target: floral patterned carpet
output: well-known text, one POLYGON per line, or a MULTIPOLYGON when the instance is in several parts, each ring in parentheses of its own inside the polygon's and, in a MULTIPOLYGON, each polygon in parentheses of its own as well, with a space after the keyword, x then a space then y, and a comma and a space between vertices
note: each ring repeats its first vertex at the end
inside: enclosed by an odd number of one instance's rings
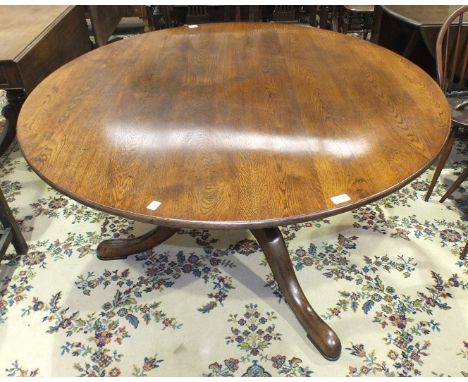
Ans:
POLYGON ((54 191, 29 169, 16 145, 0 159, 0 186, 30 246, 28 255, 18 256, 11 246, 0 265, 0 376, 430 376, 468 376, 468 261, 459 260, 459 253, 468 238, 466 221, 467 205, 466 189, 462 186, 443 205, 437 201, 461 170, 467 157, 467 147, 459 141, 429 202, 423 200, 433 168, 405 188, 378 202, 332 218, 282 228, 299 280, 315 309, 337 332, 343 344, 342 357, 336 362, 326 361, 310 343, 279 292, 261 251, 248 231, 216 231, 182 230, 163 245, 125 260, 103 262, 96 258, 95 246, 103 239, 138 235, 148 230, 150 226, 92 210, 54 191))

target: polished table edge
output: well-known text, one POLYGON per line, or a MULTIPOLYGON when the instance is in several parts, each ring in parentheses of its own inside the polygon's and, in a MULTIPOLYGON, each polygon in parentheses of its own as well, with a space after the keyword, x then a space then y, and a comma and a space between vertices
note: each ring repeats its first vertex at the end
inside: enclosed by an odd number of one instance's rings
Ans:
MULTIPOLYGON (((193 220, 174 218, 165 218, 127 211, 94 202, 61 187, 56 183, 40 173, 29 161, 22 149, 23 154, 31 168, 47 183, 69 197, 85 205, 95 209, 122 217, 150 224, 163 225, 170 227, 189 228, 218 229, 222 230, 229 229, 239 229, 266 228, 299 223, 326 218, 332 216, 358 208, 387 196, 403 187, 427 170, 435 160, 444 146, 448 138, 451 122, 448 102, 447 104, 447 132, 443 143, 436 154, 431 158, 424 165, 411 175, 390 187, 379 192, 358 200, 356 202, 322 210, 318 212, 288 217, 256 220, 226 221, 193 220)), ((357 40, 363 44, 371 44, 374 48, 383 50, 387 53, 395 56, 413 66, 415 70, 419 71, 429 78, 430 78, 422 69, 418 67, 406 58, 386 48, 367 41, 357 40)), ((263 25, 266 23, 247 23, 249 22, 237 23, 217 23, 218 24, 232 24, 236 25, 243 24, 256 24, 263 25)), ((187 28, 186 26, 171 29, 178 29, 187 28)), ((321 31, 328 33, 336 33, 331 31, 321 31)), ((304 27, 298 26, 293 27, 301 29, 304 27)), ((160 33, 160 31, 148 32, 151 33, 160 33)), ((121 43, 121 41, 113 44, 114 45, 121 43)), ((217 24, 211 23, 210 26, 217 24)))
POLYGON ((184 228, 193 229, 206 229, 219 230, 273 228, 280 226, 284 226, 322 219, 350 211, 381 199, 397 191, 418 177, 430 167, 435 161, 444 147, 450 136, 450 129, 448 129, 444 142, 437 153, 423 166, 416 172, 393 186, 378 193, 349 204, 311 214, 277 219, 268 219, 256 221, 201 221, 152 217, 147 215, 129 212, 99 204, 89 200, 86 200, 63 188, 46 177, 30 162, 22 150, 20 141, 18 139, 18 145, 29 167, 46 183, 61 193, 74 200, 86 206, 109 214, 144 223, 182 229, 184 228))

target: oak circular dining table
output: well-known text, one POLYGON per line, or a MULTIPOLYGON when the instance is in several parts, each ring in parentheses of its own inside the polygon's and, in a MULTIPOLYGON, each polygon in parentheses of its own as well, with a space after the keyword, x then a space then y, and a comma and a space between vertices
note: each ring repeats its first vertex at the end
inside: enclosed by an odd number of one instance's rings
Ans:
POLYGON ((326 359, 337 360, 341 351, 341 343, 336 333, 314 311, 299 285, 279 226, 319 219, 357 208, 394 192, 422 173, 435 159, 447 138, 450 125, 450 111, 443 93, 431 78, 408 60, 374 44, 330 31, 293 25, 268 23, 221 23, 181 27, 148 33, 113 43, 82 55, 51 74, 30 94, 21 111, 18 124, 18 142, 28 163, 39 176, 62 193, 93 208, 142 222, 153 223, 157 227, 137 238, 105 240, 97 246, 99 259, 119 259, 150 249, 166 240, 182 228, 215 229, 249 229, 259 243, 286 301, 304 328, 308 337, 326 359))

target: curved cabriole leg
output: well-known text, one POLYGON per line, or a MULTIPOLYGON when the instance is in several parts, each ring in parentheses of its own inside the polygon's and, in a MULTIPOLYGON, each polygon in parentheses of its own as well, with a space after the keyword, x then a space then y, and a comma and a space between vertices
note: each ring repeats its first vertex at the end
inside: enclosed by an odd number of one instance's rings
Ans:
POLYGON ((261 229, 251 230, 264 252, 269 265, 286 301, 306 331, 308 337, 315 346, 327 360, 337 360, 341 352, 341 344, 339 339, 335 332, 320 318, 310 305, 299 284, 297 279, 284 241, 281 233, 278 228, 261 229))
POLYGON ((104 260, 124 259, 131 255, 145 251, 158 245, 168 239, 178 231, 179 229, 160 226, 141 236, 131 239, 114 239, 106 240, 100 243, 97 248, 98 258, 104 260))

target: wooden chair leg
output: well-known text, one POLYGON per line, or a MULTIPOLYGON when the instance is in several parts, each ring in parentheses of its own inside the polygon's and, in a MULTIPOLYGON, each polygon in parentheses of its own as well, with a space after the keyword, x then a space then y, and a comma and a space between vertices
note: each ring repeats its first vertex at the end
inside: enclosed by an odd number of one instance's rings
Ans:
POLYGON ((340 32, 342 22, 343 10, 343 6, 333 6, 332 13, 332 30, 336 32, 340 32))
MULTIPOLYGON (((11 240, 15 249, 18 254, 25 254, 28 250, 28 246, 14 217, 4 197, 2 192, 0 190, 0 220, 4 228, 11 232, 11 240)), ((10 240, 7 240, 2 243, 5 248, 2 248, 2 253, 10 243, 10 240)))
POLYGON ((156 30, 155 29, 152 12, 153 14, 152 8, 153 7, 149 6, 142 5, 140 9, 141 9, 141 19, 143 20, 144 26, 144 32, 148 32, 156 30))
POLYGON ((348 32, 350 21, 351 16, 349 12, 343 11, 343 14, 341 15, 342 31, 343 34, 347 34, 348 32))
POLYGON ((440 200, 441 203, 457 189, 463 181, 467 179, 468 175, 468 166, 467 166, 462 173, 449 188, 440 200))
POLYGON ((455 132, 453 128, 452 128, 448 139, 440 155, 440 158, 434 174, 430 185, 425 197, 425 201, 428 201, 431 195, 436 183, 439 176, 443 168, 452 149, 455 139, 455 132))
POLYGON ((465 259, 468 253, 468 240, 465 246, 460 255, 460 259, 463 260, 465 259))

